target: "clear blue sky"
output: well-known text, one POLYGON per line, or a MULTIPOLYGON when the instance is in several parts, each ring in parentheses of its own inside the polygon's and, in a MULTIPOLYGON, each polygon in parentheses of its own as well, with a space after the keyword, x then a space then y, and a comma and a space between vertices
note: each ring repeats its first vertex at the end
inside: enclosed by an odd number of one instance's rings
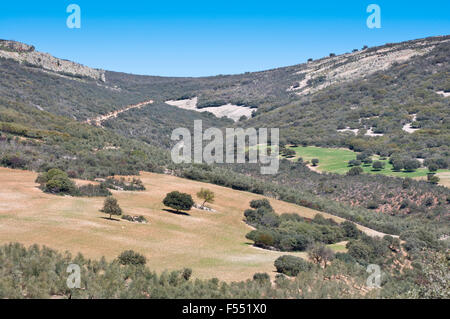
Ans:
POLYGON ((367 45, 372 46, 430 36, 450 34, 450 0, 406 1, 402 0, 336 1, 317 0, 313 1, 258 0, 161 1, 105 1, 101 0, 9 1, 1 0, 0 5, 0 38, 20 41, 35 45, 38 50, 50 53, 58 57, 75 61, 93 67, 139 74, 181 76, 195 76, 242 73, 301 63, 310 57, 319 58, 332 52, 339 54, 367 45), (82 21, 81 29, 69 29, 66 25, 66 7, 73 2, 81 7, 82 21), (367 14, 366 9, 371 2, 381 6, 382 29, 369 29, 366 25, 367 14))

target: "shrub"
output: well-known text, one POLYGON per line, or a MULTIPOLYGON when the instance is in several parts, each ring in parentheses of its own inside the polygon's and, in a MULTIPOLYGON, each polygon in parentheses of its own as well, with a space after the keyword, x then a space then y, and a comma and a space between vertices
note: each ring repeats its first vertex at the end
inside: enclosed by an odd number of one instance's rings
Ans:
POLYGON ((91 184, 80 186, 76 192, 78 196, 94 197, 99 196, 103 197, 104 196, 108 196, 112 195, 111 193, 103 183, 102 184, 96 185, 91 184))
POLYGON ((434 163, 430 163, 432 164, 428 165, 428 169, 430 173, 431 172, 433 173, 437 171, 439 167, 438 166, 438 165, 434 163))
POLYGON ((356 262, 356 261, 352 256, 347 253, 346 253, 339 252, 335 254, 335 258, 336 260, 340 260, 346 263, 352 264, 356 262))
POLYGON ((362 162, 359 160, 350 160, 348 163, 349 166, 360 166, 362 162))
POLYGON ((26 160, 23 159, 16 155, 4 155, 1 160, 1 164, 4 166, 9 167, 14 169, 21 168, 25 168, 27 164, 26 160))
POLYGON ((126 250, 119 255, 118 259, 120 264, 125 265, 144 265, 146 264, 146 260, 145 256, 142 255, 133 251, 134 250, 126 250))
POLYGON ((256 209, 263 207, 268 209, 272 210, 272 206, 270 204, 269 200, 264 198, 265 199, 253 200, 250 203, 250 207, 256 209))
POLYGON ((404 165, 404 170, 408 172, 412 172, 416 170, 416 169, 420 167, 421 163, 417 160, 413 159, 407 159, 409 160, 405 160, 404 165))
POLYGON ((277 272, 282 273, 289 276, 297 276, 299 272, 306 271, 310 270, 312 268, 312 264, 299 257, 288 255, 283 255, 275 260, 274 265, 276 268, 277 272))
POLYGON ((273 246, 274 242, 274 240, 273 236, 271 232, 267 230, 254 230, 252 231, 246 235, 246 238, 254 241, 255 246, 262 247, 264 248, 273 246))
POLYGON ((192 274, 192 269, 190 268, 184 268, 182 272, 182 277, 187 281, 189 280, 192 274))
POLYGON ((404 167, 404 161, 402 160, 396 159, 398 160, 396 160, 392 162, 394 172, 395 171, 401 171, 404 167))
POLYGON ((347 244, 348 252, 346 252, 356 260, 360 262, 363 261, 363 262, 367 262, 369 258, 371 251, 370 247, 366 244, 363 242, 359 240, 355 241, 352 241, 347 244))
POLYGON ((49 169, 46 173, 39 175, 35 182, 41 183, 41 189, 45 192, 56 194, 60 193, 65 194, 76 195, 77 189, 73 181, 71 181, 67 174, 63 171, 57 168, 49 169))
POLYGON ((121 190, 132 191, 141 191, 145 190, 145 187, 140 179, 134 177, 131 179, 126 180, 123 176, 119 179, 111 177, 108 177, 103 184, 108 188, 121 190))
POLYGON ((370 209, 377 209, 379 206, 377 202, 373 200, 369 201, 367 204, 367 208, 370 209))
POLYGON ((139 216, 123 215, 121 218, 125 220, 132 221, 130 222, 146 223, 147 221, 147 219, 143 216, 141 215, 139 216))
POLYGON ((348 176, 356 176, 361 174, 362 172, 363 174, 363 169, 361 167, 357 166, 356 167, 352 167, 347 173, 348 176))
POLYGON ((431 175, 427 175, 427 181, 432 184, 438 184, 438 183, 440 180, 441 179, 437 176, 433 175, 429 174, 431 175))
POLYGON ((355 224, 349 221, 345 221, 340 224, 340 225, 344 231, 345 235, 345 237, 352 238, 358 238, 360 233, 360 232, 355 224))
POLYGON ((270 283, 270 276, 266 273, 255 273, 253 276, 253 280, 261 284, 270 283))
POLYGON ((378 171, 384 168, 384 163, 380 161, 376 161, 372 164, 372 168, 377 171, 378 171))

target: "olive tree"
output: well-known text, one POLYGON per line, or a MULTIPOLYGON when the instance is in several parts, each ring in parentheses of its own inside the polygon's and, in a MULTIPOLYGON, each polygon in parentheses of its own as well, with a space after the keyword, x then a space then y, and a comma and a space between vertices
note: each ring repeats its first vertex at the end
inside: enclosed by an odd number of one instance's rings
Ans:
POLYGON ((102 211, 103 213, 108 214, 110 215, 109 219, 112 219, 112 215, 114 215, 118 216, 122 215, 122 210, 118 204, 117 199, 116 199, 111 196, 109 196, 105 199, 104 204, 102 211))
POLYGON ((212 203, 214 202, 215 194, 211 190, 202 188, 201 189, 198 193, 197 191, 197 197, 203 200, 202 207, 208 202, 208 203, 212 203))

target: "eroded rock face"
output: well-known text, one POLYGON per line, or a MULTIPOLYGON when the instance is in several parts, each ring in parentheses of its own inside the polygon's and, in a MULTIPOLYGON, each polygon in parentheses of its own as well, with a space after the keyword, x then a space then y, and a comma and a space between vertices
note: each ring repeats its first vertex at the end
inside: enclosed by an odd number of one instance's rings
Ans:
POLYGON ((336 56, 327 57, 314 61, 308 62, 306 68, 295 73, 300 75, 304 74, 303 80, 295 83, 286 91, 292 91, 299 95, 303 95, 316 92, 334 84, 347 82, 363 78, 376 72, 386 70, 391 67, 395 63, 402 63, 416 56, 421 56, 427 54, 439 43, 450 41, 450 39, 436 39, 434 40, 418 40, 411 42, 401 43, 394 45, 381 48, 375 47, 336 56))
POLYGON ((78 77, 87 77, 104 82, 106 81, 104 70, 90 68, 86 66, 66 60, 56 58, 49 54, 36 51, 34 47, 20 42, 4 40, 0 40, 0 57, 12 59, 21 63, 28 64, 32 66, 41 68, 48 71, 55 72, 60 74, 78 77))

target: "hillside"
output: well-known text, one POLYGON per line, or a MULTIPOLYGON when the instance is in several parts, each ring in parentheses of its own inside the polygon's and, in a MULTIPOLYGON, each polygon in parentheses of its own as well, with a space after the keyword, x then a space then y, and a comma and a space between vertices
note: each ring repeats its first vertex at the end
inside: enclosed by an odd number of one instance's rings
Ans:
MULTIPOLYGON (((61 167, 75 177, 92 178, 114 174, 135 174, 141 170, 160 171, 173 169, 166 150, 173 144, 169 134, 177 127, 192 127, 194 119, 202 119, 204 129, 211 127, 225 128, 234 125, 232 120, 219 118, 208 112, 192 112, 166 103, 183 105, 188 98, 201 110, 234 103, 237 109, 257 110, 252 119, 237 122, 237 126, 279 127, 283 143, 349 148, 355 151, 393 158, 419 159, 424 163, 437 163, 442 170, 449 167, 449 98, 445 96, 449 75, 449 36, 422 39, 361 50, 338 56, 332 56, 303 64, 261 72, 201 78, 171 78, 135 75, 105 71, 105 82, 90 78, 51 72, 41 65, 31 65, 14 60, 0 58, 0 119, 2 134, 2 165, 42 171, 51 166, 61 167), (81 123, 87 121, 103 127, 97 128, 81 123), (294 82, 309 78, 298 87, 294 82)), ((268 179, 258 175, 252 165, 227 167, 239 173, 295 190, 295 201, 315 205, 328 212, 344 214, 343 209, 332 208, 334 200, 364 210, 370 205, 378 205, 377 211, 395 215, 406 215, 414 219, 437 219, 448 212, 448 190, 424 182, 412 183, 414 192, 403 187, 401 180, 382 177, 355 176, 351 177, 316 174, 300 163, 298 168, 282 163, 279 174, 268 179), (403 195, 391 201, 393 191, 403 195)), ((0 49, 7 53, 28 54, 36 51, 30 46, 14 43, 0 49)), ((241 188, 240 182, 232 181, 223 184, 241 188)), ((249 186, 244 189, 261 193, 260 187, 249 186)), ((273 194, 273 186, 268 186, 264 193, 273 194)), ((245 184, 254 185, 255 181, 249 181, 245 184)))
MULTIPOLYGON (((226 281, 250 279, 255 272, 264 271, 274 275, 273 261, 279 256, 286 253, 254 248, 245 236, 251 228, 243 222, 243 213, 252 199, 264 198, 258 195, 162 174, 144 173, 140 176, 147 190, 142 192, 132 192, 112 191, 126 214, 141 215, 147 218, 149 224, 136 224, 124 220, 116 221, 106 220, 100 211, 104 198, 88 198, 64 197, 42 193, 35 182, 37 173, 0 168, 0 201, 1 225, 0 244, 7 243, 13 239, 28 246, 35 243, 59 250, 79 251, 89 258, 99 258, 103 256, 111 260, 128 248, 138 251, 147 257, 150 268, 159 271, 167 269, 172 270, 188 267, 192 268, 196 277, 205 278, 217 277, 226 281), (167 192, 178 190, 194 195, 204 186, 216 193, 216 202, 209 206, 218 212, 210 212, 194 209, 188 215, 179 215, 166 211, 162 201, 167 192)), ((276 200, 269 199, 278 213, 296 213, 303 217, 314 218, 318 211, 276 200)), ((360 225, 360 229, 371 235, 383 235, 360 225)), ((332 218, 339 223, 344 219, 321 213, 326 218, 332 218)), ((304 251, 292 254, 306 257, 304 251)))

